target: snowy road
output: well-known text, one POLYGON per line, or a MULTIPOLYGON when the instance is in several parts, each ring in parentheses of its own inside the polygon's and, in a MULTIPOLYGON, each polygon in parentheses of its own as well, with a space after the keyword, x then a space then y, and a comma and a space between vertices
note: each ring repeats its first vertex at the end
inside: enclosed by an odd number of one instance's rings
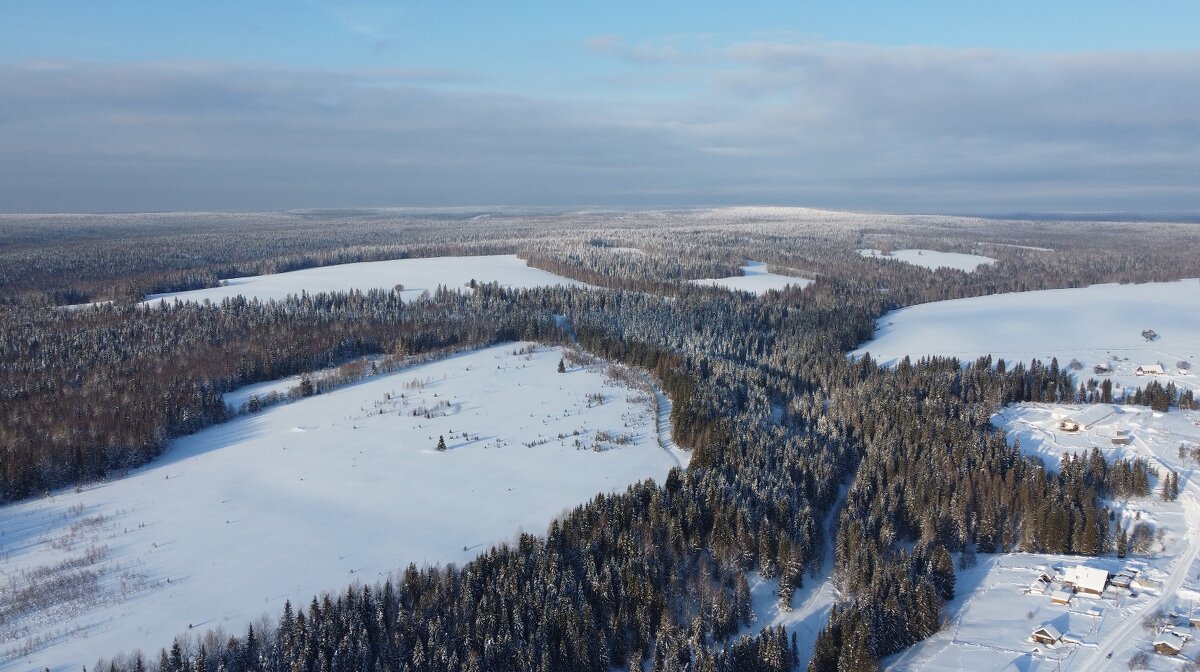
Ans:
MULTIPOLYGON (((1136 634, 1141 625, 1141 619, 1136 617, 1142 613, 1149 614, 1171 603, 1189 575, 1190 569, 1200 554, 1200 536, 1196 532, 1200 527, 1200 486, 1193 482, 1189 471, 1183 501, 1187 523, 1186 537, 1188 541, 1187 550, 1172 568, 1167 581, 1161 588, 1159 596, 1136 614, 1131 615, 1123 624, 1106 635, 1092 655, 1081 664, 1073 665, 1073 669, 1086 670, 1099 669, 1106 661, 1105 656, 1127 646, 1136 638, 1136 634)), ((1109 665, 1116 666, 1116 662, 1109 665)))

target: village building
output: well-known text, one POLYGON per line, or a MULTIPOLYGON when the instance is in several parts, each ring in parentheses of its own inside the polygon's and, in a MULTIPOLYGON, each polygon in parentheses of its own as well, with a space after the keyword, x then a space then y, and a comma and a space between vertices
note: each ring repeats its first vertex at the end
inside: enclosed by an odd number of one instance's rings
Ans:
POLYGON ((1158 364, 1148 364, 1144 365, 1141 365, 1136 368, 1134 372, 1136 376, 1153 375, 1163 375, 1165 372, 1162 366, 1158 364))
POLYGON ((1073 594, 1069 591, 1059 589, 1054 591, 1050 594, 1051 603, 1055 604, 1066 605, 1070 603, 1073 594))
POLYGON ((1048 624, 1043 624, 1032 632, 1030 638, 1035 642, 1041 644, 1052 645, 1058 642, 1062 637, 1062 633, 1052 625, 1048 624))
POLYGON ((1101 421, 1113 415, 1115 411, 1112 405, 1104 404, 1091 404, 1071 413, 1071 415, 1062 417, 1058 420, 1057 427, 1060 431, 1075 432, 1091 429, 1101 421))
POLYGON ((1080 565, 1076 565, 1068 570, 1062 581, 1063 585, 1072 587, 1074 591, 1098 596, 1103 594, 1109 579, 1109 574, 1106 570, 1080 565))
POLYGON ((1165 630, 1156 637, 1153 645, 1156 652, 1167 655, 1177 655, 1181 653, 1186 642, 1186 637, 1172 630, 1165 630))
POLYGON ((1050 582, 1039 577, 1025 591, 1030 594, 1045 595, 1050 586, 1050 582))
POLYGON ((1125 569, 1115 575, 1110 580, 1110 584, 1115 587, 1127 589, 1131 587, 1137 575, 1136 570, 1125 569))
POLYGON ((1132 437, 1127 430, 1119 430, 1112 439, 1112 445, 1129 445, 1132 437))

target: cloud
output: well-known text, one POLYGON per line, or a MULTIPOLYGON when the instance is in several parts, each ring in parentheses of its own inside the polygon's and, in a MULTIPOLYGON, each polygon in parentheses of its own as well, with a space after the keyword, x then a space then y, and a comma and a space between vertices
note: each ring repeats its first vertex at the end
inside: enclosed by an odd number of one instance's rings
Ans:
POLYGON ((393 2, 375 2, 351 0, 312 0, 312 4, 334 18, 337 22, 350 31, 374 42, 383 42, 389 36, 404 12, 403 6, 393 2))
POLYGON ((604 56, 616 58, 626 62, 638 65, 697 65, 711 60, 712 54, 708 51, 687 48, 687 44, 692 41, 688 36, 679 36, 663 41, 630 45, 621 37, 613 35, 591 37, 584 40, 585 44, 591 51, 604 56))
POLYGON ((391 205, 519 204, 674 205, 725 203, 780 203, 896 211, 1010 212, 1020 210, 1200 210, 1200 70, 1200 53, 1040 54, 913 47, 901 48, 779 40, 710 45, 705 38, 630 46, 617 37, 591 39, 590 51, 621 65, 586 102, 553 92, 519 95, 502 91, 497 82, 454 71, 389 69, 310 70, 207 63, 88 64, 42 62, 0 68, 0 211, 56 210, 257 209, 391 205), (677 94, 660 88, 667 80, 680 83, 677 94))

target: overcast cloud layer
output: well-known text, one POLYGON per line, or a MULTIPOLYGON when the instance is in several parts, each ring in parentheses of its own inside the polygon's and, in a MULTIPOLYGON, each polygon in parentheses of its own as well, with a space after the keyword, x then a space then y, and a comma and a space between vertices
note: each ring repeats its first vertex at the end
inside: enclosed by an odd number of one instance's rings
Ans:
POLYGON ((194 62, 128 64, 30 63, 0 68, 0 211, 236 210, 360 206, 520 204, 531 205, 683 205, 754 203, 900 211, 999 212, 1034 210, 1200 211, 1200 52, 1053 54, 788 42, 699 47, 668 43, 630 45, 615 37, 596 37, 580 48, 611 65, 602 79, 578 83, 588 96, 508 93, 502 83, 463 72, 390 70, 312 70, 194 62))

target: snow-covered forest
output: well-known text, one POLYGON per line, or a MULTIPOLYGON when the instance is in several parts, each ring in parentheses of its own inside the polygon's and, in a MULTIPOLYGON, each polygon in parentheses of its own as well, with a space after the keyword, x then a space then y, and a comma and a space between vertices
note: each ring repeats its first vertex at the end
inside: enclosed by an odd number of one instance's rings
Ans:
MULTIPOLYGON (((958 577, 984 558, 1015 552, 1115 558, 1127 532, 1114 501, 1161 496, 1159 479, 1136 454, 1054 468, 1009 439, 991 420, 1007 405, 1121 403, 1181 414, 1196 406, 1191 386, 1148 376, 1114 385, 1099 367, 1103 338, 1079 348, 1087 368, 1063 362, 1072 344, 1055 343, 1053 353, 1025 347, 1006 359, 947 343, 927 352, 889 351, 886 363, 864 353, 891 311, 922 304, 1013 292, 1200 278, 1200 227, 1175 223, 993 221, 969 218, 867 215, 778 208, 728 208, 715 210, 516 214, 509 212, 323 212, 247 215, 0 216, 0 669, 60 668, 53 646, 8 626, 28 611, 35 582, 40 609, 60 609, 100 580, 81 565, 16 566, 11 557, 50 538, 16 524, 18 509, 136 476, 171 456, 186 436, 274 409, 226 404, 226 395, 246 386, 296 376, 296 388, 269 401, 300 404, 408 365, 500 343, 523 341, 563 348, 563 373, 543 365, 550 382, 598 358, 622 366, 627 385, 660 391, 671 410, 655 422, 690 459, 659 477, 582 495, 543 529, 495 530, 502 543, 473 550, 457 564, 427 564, 419 557, 370 577, 348 576, 259 619, 195 624, 152 648, 92 651, 82 664, 104 670, 614 670, 869 670, 940 631, 955 612, 958 577), (338 265, 454 256, 453 286, 398 266, 394 280, 332 293, 297 276, 278 279, 296 295, 142 302, 147 296, 223 287, 222 281, 338 265), (749 578, 770 583, 778 613, 787 613, 808 582, 829 581, 831 601, 810 642, 786 619, 763 624, 749 578), (996 260, 967 270, 860 252, 866 250, 953 253, 996 260), (530 268, 503 270, 470 257, 513 254, 530 268), (778 279, 769 286, 728 281, 746 269, 778 279)), ((1134 333, 1144 343, 1191 343, 1133 308, 1112 328, 1114 348, 1134 333)), ((1163 365, 1182 382, 1197 362, 1173 348, 1163 365)), ((257 561, 280 572, 305 559, 264 554, 257 561)), ((1200 311, 1186 292, 1166 292, 1174 311, 1200 311)), ((116 544, 92 561, 123 563, 116 544)), ((478 424, 454 429, 482 436, 500 431, 478 424)), ((597 443, 623 443, 615 427, 597 443)), ((85 625, 60 637, 87 638, 85 625)))

